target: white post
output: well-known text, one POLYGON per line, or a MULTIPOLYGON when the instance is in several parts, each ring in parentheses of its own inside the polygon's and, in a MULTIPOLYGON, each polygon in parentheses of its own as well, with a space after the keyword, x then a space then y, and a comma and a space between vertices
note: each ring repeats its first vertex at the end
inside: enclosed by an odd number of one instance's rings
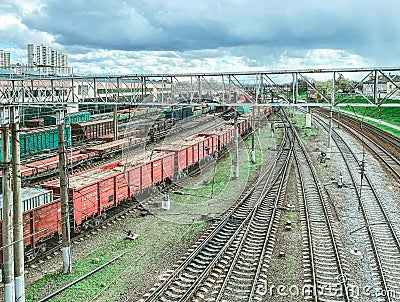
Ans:
POLYGON ((332 90, 331 99, 330 111, 329 124, 328 143, 327 147, 326 158, 329 159, 331 158, 331 153, 332 135, 332 120, 333 116, 332 114, 333 106, 335 102, 335 76, 336 72, 333 72, 332 90))

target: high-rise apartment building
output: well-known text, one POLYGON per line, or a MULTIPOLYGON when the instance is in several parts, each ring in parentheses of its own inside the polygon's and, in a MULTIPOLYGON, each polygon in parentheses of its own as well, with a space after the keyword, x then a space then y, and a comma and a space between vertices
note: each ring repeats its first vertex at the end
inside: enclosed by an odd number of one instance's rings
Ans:
POLYGON ((10 52, 4 51, 5 50, 0 50, 0 68, 9 68, 11 64, 10 63, 10 52))
POLYGON ((56 50, 51 49, 51 47, 42 45, 30 44, 27 45, 28 55, 28 67, 56 67, 54 68, 63 67, 68 67, 68 58, 67 54, 62 53, 56 50))

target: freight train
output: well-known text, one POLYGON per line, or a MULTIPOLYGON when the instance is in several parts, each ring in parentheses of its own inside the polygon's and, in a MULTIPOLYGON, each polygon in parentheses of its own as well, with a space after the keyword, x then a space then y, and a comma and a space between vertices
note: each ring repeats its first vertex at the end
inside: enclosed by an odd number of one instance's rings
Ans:
MULTIPOLYGON (((86 229, 99 224, 107 217, 107 211, 117 207, 122 203, 146 196, 158 187, 182 177, 203 161, 207 160, 216 153, 222 152, 234 141, 234 128, 230 123, 214 129, 191 136, 185 139, 141 155, 124 159, 86 171, 74 174, 69 177, 68 195, 69 199, 71 228, 74 233, 78 233, 86 229)), ((27 205, 24 212, 24 230, 25 238, 24 242, 27 258, 31 259, 45 250, 47 245, 59 239, 61 234, 60 199, 60 190, 59 179, 42 185, 42 189, 36 190, 27 188, 23 189, 32 191, 24 191, 23 203, 27 205)), ((249 116, 244 116, 238 119, 238 131, 242 136, 250 130, 249 116)), ((0 227, 3 231, 2 221, 0 221, 0 227)), ((0 236, 1 241, 4 236, 0 236)))
MULTIPOLYGON (((147 114, 158 113, 158 108, 151 108, 144 110, 140 110, 132 111, 124 110, 118 113, 118 119, 121 124, 119 128, 122 128, 130 122, 133 116, 140 116, 144 118, 139 128, 143 131, 138 135, 139 137, 148 136, 148 141, 153 142, 163 138, 171 128, 175 125, 177 121, 191 117, 212 112, 213 108, 206 106, 203 107, 199 106, 197 107, 183 107, 167 109, 163 110, 162 118, 157 118, 156 120, 150 119, 147 120, 143 117, 147 114)), ((108 138, 113 138, 114 128, 114 122, 112 117, 112 113, 107 113, 92 117, 90 121, 78 123, 71 123, 71 129, 73 142, 79 142, 92 140, 96 139, 105 140, 108 138)), ((123 136, 124 132, 122 130, 118 137, 123 136)))
MULTIPOLYGON (((79 135, 85 136, 87 141, 89 139, 103 141, 105 143, 87 147, 84 150, 67 153, 67 159, 68 167, 72 169, 81 165, 86 164, 106 158, 110 158, 116 153, 121 152, 122 149, 139 147, 145 144, 153 143, 160 140, 165 137, 172 127, 176 124, 177 120, 172 118, 156 120, 155 122, 151 121, 151 125, 147 129, 143 127, 136 128, 131 125, 132 129, 126 129, 122 130, 117 133, 117 140, 114 141, 114 135, 111 131, 113 122, 112 119, 85 121, 78 123, 73 123, 77 128, 73 131, 80 131, 79 135)), ((27 163, 20 167, 23 180, 23 184, 28 184, 31 179, 44 177, 52 175, 58 172, 58 156, 52 156, 47 158, 27 163)), ((47 140, 31 142, 30 145, 36 148, 30 147, 29 154, 26 154, 25 139, 21 135, 21 150, 25 153, 20 157, 39 153, 45 149, 56 149, 58 146, 58 132, 54 126, 47 129, 53 129, 53 136, 47 140)), ((131 115, 143 116, 143 114, 157 112, 150 108, 149 111, 143 110, 131 111, 131 115)), ((67 145, 70 145, 71 137, 71 132, 69 126, 66 130, 66 139, 67 145)), ((197 115, 210 112, 210 109, 205 108, 192 111, 197 115)), ((41 131, 33 132, 32 137, 38 136, 41 131)), ((82 114, 80 118, 85 120, 88 114, 82 114)), ((75 136, 79 134, 76 132, 72 132, 75 136)), ((122 114, 128 110, 123 110, 122 114)), ((0 181, 1 179, 1 170, 0 172, 0 181)), ((130 125, 126 122, 125 125, 130 125)))
MULTIPOLYGON (((66 123, 64 140, 67 146, 84 141, 95 140, 112 140, 114 129, 113 113, 107 113, 91 116, 89 112, 74 112, 65 115, 65 123, 66 123)), ((20 148, 21 157, 26 157, 41 153, 45 150, 53 150, 58 148, 58 131, 56 125, 56 115, 47 115, 42 118, 24 121, 26 125, 33 128, 22 129, 20 132, 20 148)), ((149 121, 147 129, 142 129, 141 137, 149 135, 148 142, 153 142, 164 137, 168 130, 175 124, 176 120, 182 119, 189 116, 172 113, 177 118, 168 118, 168 121, 163 120, 156 120, 155 122, 149 121)), ((135 108, 120 110, 117 112, 118 122, 127 124, 133 117, 143 117, 150 114, 157 114, 158 108, 135 108)), ((191 115, 195 115, 210 112, 209 108, 190 110, 191 115)), ((122 130, 117 137, 120 138, 126 134, 122 130)), ((0 162, 2 158, 1 153, 1 138, 0 141, 0 162)))
MULTIPOLYGON (((50 150, 58 148, 58 130, 56 126, 50 126, 46 127, 42 127, 33 129, 22 129, 20 132, 20 151, 21 157, 25 157, 39 153, 46 149, 50 150)), ((71 128, 69 127, 65 127, 64 136, 65 145, 70 146, 71 144, 71 128)), ((1 138, 0 141, 0 160, 2 160, 2 149, 1 138)), ((10 151, 10 157, 11 155, 11 149, 10 151)))
MULTIPOLYGON (((20 129, 20 153, 22 158, 41 153, 45 150, 53 150, 58 148, 58 130, 56 124, 56 115, 46 115, 44 117, 32 120, 26 120, 25 124, 28 128, 20 129)), ((80 140, 80 135, 87 135, 88 139, 96 139, 100 136, 113 133, 113 119, 104 119, 104 115, 97 115, 91 116, 89 112, 75 112, 65 114, 65 121, 66 125, 64 135, 65 144, 68 146, 80 140), (76 128, 83 128, 84 132, 79 132, 76 138, 76 128), (86 127, 87 123, 92 126, 86 127), (92 125, 99 125, 95 127, 92 125), (88 121, 93 120, 93 122, 88 121)), ((117 111, 118 122, 127 122, 130 118, 156 112, 156 108, 141 109, 137 108, 133 109, 128 109, 117 111)), ((0 140, 0 162, 2 158, 1 147, 2 149, 1 138, 0 140)), ((107 113, 106 115, 112 117, 114 113, 107 113)))
MULTIPOLYGON (((86 147, 85 150, 71 152, 66 154, 68 168, 73 171, 76 168, 83 165, 92 163, 103 159, 112 157, 116 153, 120 152, 124 149, 129 148, 131 149, 142 146, 146 141, 145 139, 139 138, 131 136, 133 137, 127 137, 115 141, 107 142, 98 145, 86 147)), ((53 156, 43 159, 27 163, 20 166, 22 181, 23 185, 29 184, 30 180, 34 179, 36 180, 53 175, 59 172, 59 155, 53 156)), ((2 174, 0 170, 0 183, 2 174)))

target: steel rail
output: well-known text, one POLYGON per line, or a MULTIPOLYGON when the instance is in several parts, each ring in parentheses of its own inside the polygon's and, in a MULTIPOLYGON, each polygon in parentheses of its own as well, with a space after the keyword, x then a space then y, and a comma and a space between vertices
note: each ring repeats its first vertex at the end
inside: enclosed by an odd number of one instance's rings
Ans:
MULTIPOLYGON (((334 233, 333 228, 328 211, 325 199, 322 195, 322 189, 319 183, 317 173, 305 148, 297 132, 295 134, 298 149, 301 153, 306 162, 308 170, 312 177, 318 193, 318 199, 322 208, 329 234, 339 274, 337 277, 341 276, 345 276, 345 274, 341 258, 334 233)), ((304 206, 306 214, 308 241, 310 252, 313 288, 315 290, 315 294, 313 298, 315 302, 321 301, 319 296, 318 298, 318 283, 317 279, 318 275, 315 263, 313 239, 312 228, 309 216, 310 218, 309 202, 307 199, 307 195, 305 191, 304 180, 300 171, 301 171, 299 155, 295 151, 295 158, 300 177, 302 193, 304 202, 304 206)), ((347 279, 340 283, 343 290, 345 301, 350 301, 349 289, 347 283, 347 279)))
MULTIPOLYGON (((400 181, 400 161, 388 150, 379 144, 374 140, 364 133, 357 130, 352 124, 356 122, 355 120, 350 117, 347 117, 346 120, 350 121, 351 124, 345 124, 341 121, 340 123, 347 131, 358 139, 362 143, 370 149, 385 165, 394 175, 400 181)), ((392 145, 392 147, 399 150, 396 151, 400 152, 400 140, 377 128, 372 126, 370 128, 369 126, 365 127, 367 124, 363 123, 364 127, 382 136, 377 136, 377 140, 386 142, 388 137, 392 140, 387 142, 392 145)), ((327 119, 327 115, 323 113, 318 111, 318 114, 323 116, 327 119)), ((316 118, 318 118, 318 115, 312 115, 316 118)), ((338 120, 335 121, 339 122, 338 120)))
MULTIPOLYGON (((367 207, 366 203, 361 196, 360 192, 357 188, 357 182, 352 172, 353 170, 350 166, 349 161, 345 154, 351 155, 354 161, 359 165, 359 161, 347 142, 335 131, 333 131, 333 138, 337 145, 340 153, 344 161, 352 181, 365 222, 368 235, 370 239, 375 260, 377 263, 378 269, 383 287, 384 291, 387 293, 391 292, 386 276, 387 274, 384 270, 383 261, 381 258, 379 248, 379 244, 376 239, 374 233, 377 233, 372 229, 375 225, 371 220, 367 212, 367 207)), ((397 248, 399 254, 400 252, 400 240, 396 233, 392 222, 384 208, 383 203, 367 174, 362 175, 367 182, 369 188, 373 194, 376 202, 379 208, 397 248)), ((318 119, 318 121, 327 131, 327 125, 322 119, 318 119)), ((388 301, 392 301, 392 300, 388 294, 388 301)))
MULTIPOLYGON (((204 239, 204 240, 185 260, 174 272, 144 299, 148 302, 157 300, 166 290, 175 280, 176 277, 182 273, 183 269, 188 266, 197 254, 219 233, 223 226, 227 224, 228 220, 232 218, 237 219, 235 216, 238 211, 240 211, 243 206, 247 207, 245 204, 260 183, 264 181, 273 179, 274 175, 274 169, 269 169, 264 171, 257 181, 240 200, 240 201, 226 211, 225 218, 219 223, 214 231, 204 239)), ((206 267, 205 267, 200 275, 196 276, 196 279, 185 292, 179 300, 180 301, 184 301, 190 298, 190 297, 198 287, 201 281, 204 279, 215 264, 239 233, 250 217, 255 209, 254 205, 248 210, 246 215, 241 219, 241 223, 237 226, 235 230, 206 267)), ((279 154, 276 155, 273 164, 274 168, 277 162, 283 151, 281 147, 279 154)))

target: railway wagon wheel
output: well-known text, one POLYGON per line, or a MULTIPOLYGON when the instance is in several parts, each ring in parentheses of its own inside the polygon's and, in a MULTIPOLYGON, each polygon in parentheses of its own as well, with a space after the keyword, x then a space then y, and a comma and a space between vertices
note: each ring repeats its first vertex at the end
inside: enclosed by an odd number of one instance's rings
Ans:
POLYGON ((90 222, 86 220, 86 222, 85 220, 82 224, 81 230, 84 231, 88 230, 90 227, 90 222))
POLYGON ((37 245, 31 249, 29 250, 25 253, 25 257, 26 261, 31 261, 33 260, 40 255, 46 251, 47 249, 46 243, 42 243, 42 244, 37 245))

